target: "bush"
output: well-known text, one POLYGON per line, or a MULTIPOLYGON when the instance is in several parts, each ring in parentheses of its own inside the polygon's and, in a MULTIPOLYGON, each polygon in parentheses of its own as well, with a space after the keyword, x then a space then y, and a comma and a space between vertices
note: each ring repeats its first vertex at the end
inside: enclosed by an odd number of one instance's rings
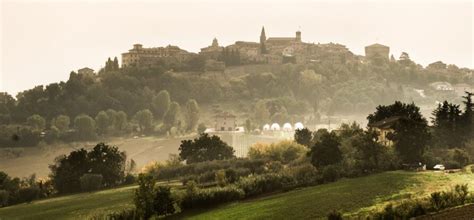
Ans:
POLYGON ((263 159, 267 160, 278 161, 285 164, 290 162, 306 154, 308 148, 293 141, 282 141, 277 143, 267 144, 259 143, 255 144, 249 149, 248 156, 251 159, 263 159))
POLYGON ((327 219, 330 220, 342 220, 343 218, 342 219, 342 214, 339 212, 335 210, 331 211, 327 216, 327 219))
POLYGON ((34 200, 39 198, 40 194, 40 189, 36 187, 28 187, 26 188, 21 188, 19 191, 19 196, 20 200, 24 202, 28 202, 28 203, 34 200))
POLYGON ((99 190, 101 187, 102 189, 103 181, 103 176, 100 174, 91 174, 87 173, 89 174, 85 174, 80 177, 80 186, 82 190, 87 192, 99 190))
POLYGON ((159 186, 155 191, 155 197, 153 202, 153 206, 154 212, 155 213, 160 216, 165 216, 169 214, 173 214, 175 211, 174 205, 174 201, 171 196, 171 192, 170 187, 163 186, 159 186))
POLYGON ((215 176, 215 180, 220 187, 224 187, 227 183, 226 175, 225 170, 218 170, 220 171, 216 171, 215 176))
POLYGON ((181 207, 186 210, 186 209, 199 208, 204 208, 222 204, 226 202, 235 201, 244 198, 245 194, 243 190, 234 186, 228 186, 224 187, 216 187, 205 189, 197 189, 191 194, 187 193, 184 197, 181 202, 181 207))
POLYGON ((128 184, 132 184, 136 182, 136 178, 135 176, 131 174, 127 174, 125 177, 123 184, 127 185, 128 184))
POLYGON ((5 190, 0 190, 0 207, 4 207, 8 205, 9 192, 5 190))
POLYGON ((338 166, 334 165, 329 165, 323 168, 322 176, 324 181, 327 182, 333 182, 340 178, 340 169, 338 166))
POLYGON ((90 218, 93 220, 139 220, 140 218, 136 211, 136 209, 123 209, 125 210, 111 212, 109 213, 103 214, 99 214, 90 218))
POLYGON ((243 189, 246 197, 252 196, 259 195, 263 193, 273 192, 281 190, 286 190, 291 188, 295 186, 296 182, 291 176, 283 174, 262 174, 262 175, 246 177, 247 178, 241 178, 237 184, 239 188, 243 189))
POLYGON ((287 172, 290 175, 296 180, 298 185, 305 186, 307 186, 315 184, 321 179, 321 177, 316 168, 310 164, 304 164, 306 165, 302 165, 295 167, 289 168, 287 172))

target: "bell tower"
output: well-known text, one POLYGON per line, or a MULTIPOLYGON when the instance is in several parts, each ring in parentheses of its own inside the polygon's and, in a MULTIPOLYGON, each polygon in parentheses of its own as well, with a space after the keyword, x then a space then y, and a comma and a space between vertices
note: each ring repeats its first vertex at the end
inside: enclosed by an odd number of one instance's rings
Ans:
POLYGON ((266 52, 266 48, 265 43, 266 39, 265 30, 263 26, 262 27, 260 38, 260 50, 261 54, 265 54, 266 52))

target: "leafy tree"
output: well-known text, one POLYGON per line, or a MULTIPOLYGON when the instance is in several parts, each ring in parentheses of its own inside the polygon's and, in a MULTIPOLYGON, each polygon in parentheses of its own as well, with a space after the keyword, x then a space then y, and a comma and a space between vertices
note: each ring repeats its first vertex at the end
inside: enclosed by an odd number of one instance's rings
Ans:
POLYGON ((380 169, 380 165, 385 146, 384 146, 377 142, 378 136, 377 132, 371 129, 355 135, 351 140, 351 144, 356 150, 356 156, 357 164, 362 171, 369 172, 380 169))
POLYGON ((312 133, 309 129, 305 128, 301 129, 298 129, 295 131, 294 138, 297 143, 305 146, 309 148, 312 147, 312 141, 313 137, 312 133))
POLYGON ((194 99, 191 99, 190 101, 189 99, 185 106, 185 113, 184 111, 186 122, 186 127, 187 131, 193 131, 195 130, 199 120, 199 107, 197 103, 194 99))
POLYGON ((168 110, 170 106, 171 102, 169 93, 165 90, 161 90, 155 97, 153 97, 151 105, 152 105, 155 115, 158 118, 156 119, 162 120, 164 116, 164 115, 168 110))
POLYGON ((318 168, 339 163, 342 159, 342 153, 340 149, 341 144, 338 136, 333 132, 330 133, 326 131, 322 135, 320 140, 316 142, 309 153, 311 158, 311 162, 314 166, 318 168))
POLYGON ((172 197, 170 187, 168 186, 158 186, 156 190, 154 199, 153 204, 153 211, 159 216, 173 214, 175 211, 174 205, 174 201, 172 197))
POLYGON ((53 125, 57 128, 58 128, 60 132, 64 132, 68 130, 70 125, 70 118, 68 116, 64 115, 59 115, 53 120, 52 125, 53 125))
POLYGON ((100 174, 103 178, 104 186, 113 186, 123 180, 126 157, 124 152, 120 152, 117 147, 109 146, 103 143, 99 143, 90 151, 83 149, 73 151, 68 155, 63 155, 56 158, 54 164, 50 166, 51 172, 50 177, 56 190, 60 193, 66 193, 77 192, 81 190, 81 177, 85 174, 100 174))
POLYGON ((369 124, 394 116, 401 117, 393 127, 394 131, 388 138, 394 142, 394 147, 403 163, 415 163, 420 162, 425 148, 430 138, 427 122, 420 112, 420 109, 414 103, 410 104, 402 103, 398 101, 391 105, 385 106, 380 105, 376 108, 376 112, 368 116, 369 124))
POLYGON ((179 149, 180 153, 179 156, 189 164, 199 162, 215 160, 221 160, 234 158, 234 149, 226 143, 222 141, 219 137, 214 135, 210 136, 205 133, 201 133, 199 137, 192 140, 182 140, 179 149))
POLYGON ((139 174, 138 179, 138 183, 139 187, 135 190, 134 199, 134 203, 137 210, 138 215, 142 217, 144 218, 142 219, 148 219, 153 215, 154 211, 154 200, 155 198, 154 189, 156 181, 155 180, 151 175, 141 174, 139 174))
POLYGON ((443 103, 438 105, 437 109, 433 110, 433 116, 432 120, 434 131, 434 136, 437 144, 443 147, 446 146, 450 148, 459 147, 463 147, 465 140, 463 135, 466 134, 463 132, 464 126, 462 111, 460 110, 460 106, 444 101, 443 103))
POLYGON ((263 123, 268 123, 268 122, 270 119, 270 113, 266 105, 265 101, 261 100, 259 101, 258 101, 255 107, 255 111, 254 116, 255 120, 261 125, 265 124, 263 123))
POLYGON ((50 166, 51 172, 50 177, 53 183, 55 189, 60 193, 66 193, 77 192, 81 190, 80 183, 80 177, 84 174, 88 172, 89 168, 89 162, 87 158, 87 151, 83 149, 79 149, 81 150, 72 151, 68 156, 64 155, 57 157, 54 164, 50 166))
POLYGON ((254 129, 254 124, 253 124, 251 119, 247 118, 249 119, 246 119, 245 124, 245 132, 248 133, 252 132, 254 129))
POLYGON ((89 172, 99 174, 103 176, 105 186, 113 186, 119 183, 124 177, 125 166, 126 158, 125 152, 121 152, 117 147, 108 145, 103 143, 98 143, 88 154, 89 165, 90 167, 89 172))
POLYGON ((108 115, 105 111, 100 111, 95 118, 96 124, 98 131, 98 133, 102 135, 106 134, 107 130, 111 123, 108 115))
POLYGON ((180 112, 180 107, 178 103, 176 102, 172 102, 169 109, 168 110, 165 114, 163 120, 164 125, 170 128, 174 126, 178 123, 178 116, 180 112))
POLYGON ((36 114, 29 117, 28 116, 27 123, 30 127, 31 126, 34 131, 40 131, 44 130, 45 126, 46 123, 44 118, 37 114, 36 114))
POLYGON ((74 120, 74 124, 77 134, 79 140, 83 140, 92 139, 96 137, 96 135, 95 131, 96 127, 94 119, 87 115, 82 114, 82 115, 77 116, 74 120))
POLYGON ((114 57, 112 68, 114 70, 119 70, 119 65, 118 58, 116 57, 114 57))
POLYGON ((116 131, 122 131, 126 128, 128 123, 127 120, 127 115, 124 111, 121 111, 117 112, 114 126, 116 131))
POLYGON ((146 109, 140 111, 135 114, 134 119, 138 124, 141 132, 145 132, 150 131, 151 127, 152 129, 153 121, 153 115, 150 110, 146 109))
POLYGON ((206 125, 204 123, 200 123, 198 126, 197 130, 198 134, 204 133, 206 129, 206 125))

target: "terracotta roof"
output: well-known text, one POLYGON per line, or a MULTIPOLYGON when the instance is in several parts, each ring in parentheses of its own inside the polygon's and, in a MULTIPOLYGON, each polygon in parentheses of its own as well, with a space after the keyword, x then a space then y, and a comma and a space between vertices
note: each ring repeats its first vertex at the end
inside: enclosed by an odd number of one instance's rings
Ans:
POLYGON ((369 127, 384 128, 390 128, 392 126, 401 119, 405 119, 407 117, 399 116, 391 116, 393 117, 386 118, 382 120, 378 121, 368 125, 369 127))
POLYGON ((223 113, 216 114, 215 117, 219 117, 232 118, 236 118, 236 116, 228 112, 221 112, 223 113))
POLYGON ((381 44, 376 43, 368 46, 365 47, 389 47, 381 44))

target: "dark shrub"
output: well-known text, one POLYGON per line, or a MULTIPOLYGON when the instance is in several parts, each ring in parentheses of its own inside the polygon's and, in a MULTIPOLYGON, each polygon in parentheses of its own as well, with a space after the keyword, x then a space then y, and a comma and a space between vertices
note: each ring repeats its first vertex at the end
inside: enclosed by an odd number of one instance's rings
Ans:
POLYGON ((288 170, 289 175, 293 176, 293 177, 297 182, 298 185, 305 186, 316 184, 321 177, 316 168, 310 164, 304 164, 306 165, 302 165, 295 167, 293 167, 288 170))
POLYGON ((259 195, 263 193, 273 192, 281 190, 285 190, 294 187, 296 184, 296 182, 291 176, 283 174, 262 174, 262 175, 246 177, 247 178, 241 178, 237 184, 237 186, 244 190, 246 197, 251 196, 259 195))
POLYGON ((102 189, 103 182, 103 178, 101 174, 85 174, 80 177, 80 182, 81 190, 87 192, 99 190, 101 187, 102 189))
POLYGON ((171 196, 171 192, 170 187, 163 186, 159 186, 155 191, 155 197, 153 203, 153 208, 155 213, 160 216, 162 215, 167 216, 165 215, 173 214, 175 211, 174 205, 174 201, 171 196))
POLYGON ((19 194, 20 200, 24 202, 28 202, 28 203, 34 200, 39 198, 40 194, 40 189, 36 187, 29 187, 27 188, 22 188, 19 190, 19 194))
POLYGON ((136 178, 135 176, 131 174, 127 174, 125 177, 123 184, 127 185, 128 184, 132 184, 136 182, 136 178))
POLYGON ((323 168, 323 174, 322 172, 323 180, 326 182, 333 182, 340 178, 340 169, 338 166, 334 165, 330 165, 323 168))
POLYGON ((342 220, 343 218, 342 219, 342 214, 338 211, 335 210, 331 211, 329 214, 328 212, 327 219, 330 220, 342 220))
POLYGON ((8 191, 4 190, 0 190, 0 207, 3 207, 8 205, 9 193, 8 191))
POLYGON ((243 190, 238 188, 234 186, 227 186, 225 187, 216 187, 205 189, 197 189, 191 194, 186 194, 182 200, 181 205, 182 209, 202 208, 214 206, 219 205, 226 202, 235 201, 243 198, 245 194, 243 190))

